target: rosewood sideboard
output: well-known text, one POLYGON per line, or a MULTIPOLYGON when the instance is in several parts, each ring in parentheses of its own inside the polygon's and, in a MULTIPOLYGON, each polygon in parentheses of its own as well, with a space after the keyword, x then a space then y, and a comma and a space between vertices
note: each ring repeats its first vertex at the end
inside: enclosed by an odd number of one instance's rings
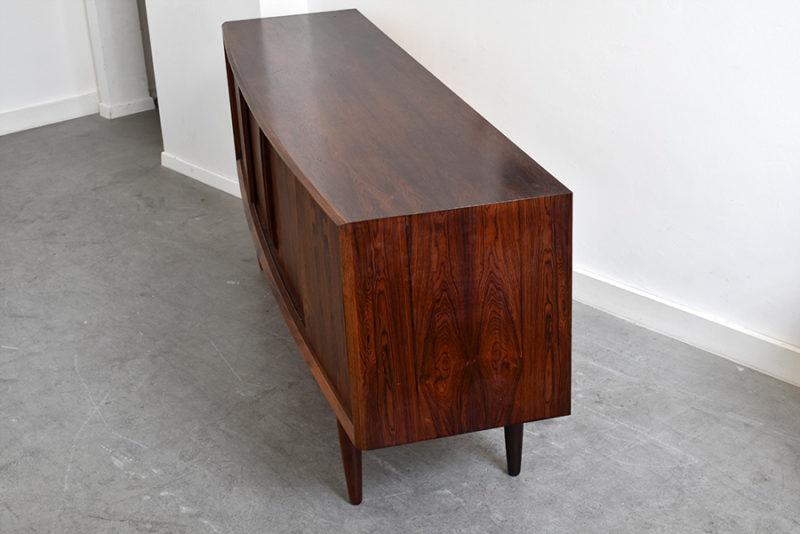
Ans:
POLYGON ((336 416, 349 498, 354 505, 361 501, 361 451, 504 426, 508 471, 513 476, 520 472, 523 423, 570 414, 571 359, 571 192, 438 80, 356 10, 227 22, 223 32, 239 180, 247 219, 261 266, 309 369, 336 416))

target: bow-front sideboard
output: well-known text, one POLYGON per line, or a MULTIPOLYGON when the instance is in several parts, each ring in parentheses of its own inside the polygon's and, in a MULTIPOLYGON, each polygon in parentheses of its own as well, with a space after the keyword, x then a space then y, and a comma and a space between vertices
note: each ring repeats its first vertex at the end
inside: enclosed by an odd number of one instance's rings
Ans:
POLYGON ((354 505, 361 501, 361 451, 504 426, 509 474, 519 474, 524 423, 570 413, 571 347, 571 192, 355 10, 227 22, 223 32, 238 171, 243 203, 259 261, 304 359, 336 417, 349 497, 354 505))

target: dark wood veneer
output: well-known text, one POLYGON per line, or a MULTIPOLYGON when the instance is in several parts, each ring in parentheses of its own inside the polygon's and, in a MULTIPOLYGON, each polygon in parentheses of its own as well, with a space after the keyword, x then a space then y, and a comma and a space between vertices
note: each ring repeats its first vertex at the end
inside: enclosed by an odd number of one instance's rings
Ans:
POLYGON ((361 501, 361 451, 490 428, 505 427, 509 474, 519 474, 523 423, 570 413, 571 253, 572 196, 570 192, 356 11, 345 11, 225 23, 223 30, 239 180, 248 221, 261 265, 308 367, 336 414, 350 501, 361 501))

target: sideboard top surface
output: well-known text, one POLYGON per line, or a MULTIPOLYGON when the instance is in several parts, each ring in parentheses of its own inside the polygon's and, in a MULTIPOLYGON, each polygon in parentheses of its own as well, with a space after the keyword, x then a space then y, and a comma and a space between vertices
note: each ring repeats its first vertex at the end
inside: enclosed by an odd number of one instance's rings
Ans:
POLYGON ((253 115, 279 153, 334 220, 343 223, 437 211, 570 193, 567 189, 356 10, 228 22, 222 28, 228 59, 253 115))

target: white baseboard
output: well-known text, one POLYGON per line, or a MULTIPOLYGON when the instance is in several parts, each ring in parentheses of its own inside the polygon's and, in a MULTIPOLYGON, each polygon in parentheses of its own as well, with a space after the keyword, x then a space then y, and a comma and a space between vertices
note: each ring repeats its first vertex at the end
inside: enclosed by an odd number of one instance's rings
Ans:
POLYGON ((573 297, 578 301, 667 336, 672 337, 691 345, 789 383, 800 386, 800 348, 688 308, 592 273, 576 270, 573 274, 573 297))
POLYGON ((152 98, 148 96, 143 98, 125 103, 109 105, 101 102, 99 105, 99 114, 106 119, 113 119, 153 109, 156 107, 152 98))
POLYGON ((161 162, 163 166, 197 180, 236 197, 241 198, 240 190, 238 180, 232 179, 186 161, 172 154, 166 152, 162 152, 161 157, 161 162))
POLYGON ((51 101, 24 108, 0 112, 0 135, 24 130, 98 113, 98 96, 96 91, 55 101, 51 101))

